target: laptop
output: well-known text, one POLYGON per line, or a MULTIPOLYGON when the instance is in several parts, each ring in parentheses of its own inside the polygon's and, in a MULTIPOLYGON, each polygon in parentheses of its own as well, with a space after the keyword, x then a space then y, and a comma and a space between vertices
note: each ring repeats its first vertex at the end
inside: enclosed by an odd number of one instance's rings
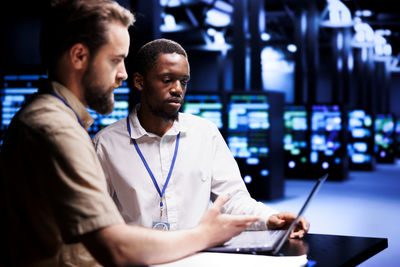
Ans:
POLYGON ((277 255, 292 231, 305 211, 310 202, 327 178, 329 174, 325 174, 324 176, 318 179, 316 183, 299 212, 297 217, 290 225, 287 230, 278 230, 256 231, 245 231, 226 242, 222 246, 213 247, 203 250, 206 252, 216 252, 239 253, 250 253, 255 254, 260 252, 264 254, 265 253, 273 255, 277 255))

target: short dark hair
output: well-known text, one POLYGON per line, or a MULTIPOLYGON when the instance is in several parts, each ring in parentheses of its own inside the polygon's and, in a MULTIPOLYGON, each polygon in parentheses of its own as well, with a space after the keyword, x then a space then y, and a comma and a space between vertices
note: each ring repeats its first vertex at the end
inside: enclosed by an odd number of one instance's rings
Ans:
POLYGON ((144 75, 154 66, 159 54, 169 54, 176 53, 182 55, 187 58, 188 58, 187 54, 185 50, 181 45, 174 41, 167 39, 157 39, 147 43, 140 48, 136 55, 134 62, 134 71, 144 75))
POLYGON ((117 2, 110 0, 51 0, 43 22, 41 34, 40 48, 42 63, 48 71, 53 71, 57 65, 63 53, 77 43, 82 43, 87 47, 91 55, 95 55, 99 48, 108 42, 106 33, 108 23, 116 21, 127 27, 131 26, 135 20, 134 15, 128 10, 121 6, 117 2))

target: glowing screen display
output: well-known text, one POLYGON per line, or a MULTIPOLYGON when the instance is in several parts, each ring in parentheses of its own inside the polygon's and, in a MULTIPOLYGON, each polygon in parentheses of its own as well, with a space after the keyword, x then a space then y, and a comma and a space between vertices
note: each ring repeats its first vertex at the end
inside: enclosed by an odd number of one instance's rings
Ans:
POLYGON ((342 163, 342 156, 339 150, 342 148, 342 144, 340 136, 340 132, 342 131, 342 114, 338 105, 313 105, 311 115, 311 135, 310 140, 311 146, 310 163, 319 165, 323 169, 327 169, 336 165, 342 163))
POLYGON ((238 158, 244 158, 248 159, 248 163, 254 162, 256 165, 258 162, 258 158, 267 157, 269 149, 267 145, 268 139, 268 129, 270 128, 269 115, 269 106, 266 95, 240 94, 235 94, 230 96, 230 101, 228 105, 228 138, 227 142, 230 149, 234 156, 238 158))
MULTIPOLYGON (((242 173, 244 182, 249 186, 257 187, 262 180, 255 181, 254 179, 258 179, 269 175, 270 170, 267 166, 267 158, 269 154, 269 148, 268 144, 269 140, 270 124, 269 111, 270 107, 266 94, 247 93, 245 94, 233 94, 229 95, 228 110, 227 142, 228 146, 236 160, 242 173)), ((249 188, 252 190, 256 190, 258 188, 249 188)))
POLYGON ((183 112, 192 114, 207 119, 211 121, 221 130, 223 127, 222 111, 223 105, 221 101, 221 97, 217 94, 187 94, 185 97, 185 101, 183 107, 183 112))
POLYGON ((3 78, 3 85, 0 92, 1 106, 1 116, 0 133, 1 131, 0 139, 1 145, 6 131, 11 121, 14 116, 29 97, 38 91, 38 87, 39 79, 43 76, 37 75, 5 75, 3 78))
POLYGON ((301 165, 307 164, 308 158, 307 151, 308 143, 307 133, 308 127, 308 121, 306 107, 304 106, 299 106, 289 105, 285 107, 283 117, 284 121, 285 131, 283 141, 284 148, 286 159, 286 163, 288 168, 293 169, 297 168, 301 165))
POLYGON ((351 164, 368 164, 372 162, 373 154, 373 120, 371 116, 367 114, 364 110, 358 109, 360 110, 355 110, 349 111, 348 116, 348 125, 349 139, 347 147, 349 158, 351 164))
POLYGON ((375 121, 374 125, 375 129, 375 154, 378 160, 384 160, 388 159, 390 162, 394 157, 394 129, 395 125, 393 116, 390 114, 377 114, 375 117, 375 121))

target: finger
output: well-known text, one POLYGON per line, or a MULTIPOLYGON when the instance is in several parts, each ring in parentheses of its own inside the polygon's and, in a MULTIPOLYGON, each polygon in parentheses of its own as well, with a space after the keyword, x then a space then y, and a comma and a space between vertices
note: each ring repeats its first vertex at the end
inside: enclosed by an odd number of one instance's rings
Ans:
POLYGON ((230 219, 233 224, 238 225, 248 225, 248 226, 262 219, 259 217, 254 216, 240 215, 227 215, 230 219))
POLYGON ((289 212, 283 212, 278 214, 278 218, 279 218, 286 221, 290 223, 291 222, 297 218, 297 214, 296 214, 289 212))
POLYGON ((228 194, 224 195, 222 195, 218 196, 216 200, 214 201, 213 206, 215 208, 219 210, 221 210, 222 207, 229 199, 230 198, 228 194))
POLYGON ((277 218, 273 220, 273 222, 276 228, 280 228, 284 226, 285 226, 285 225, 287 221, 288 220, 279 217, 275 217, 277 218))
POLYGON ((251 218, 253 219, 249 219, 245 221, 243 225, 247 227, 250 226, 256 222, 262 219, 260 218, 251 218))
POLYGON ((295 231, 293 230, 291 234, 290 233, 290 238, 303 238, 306 233, 307 232, 303 230, 295 231))
POLYGON ((291 238, 302 238, 307 233, 309 224, 304 218, 301 218, 301 219, 296 226, 292 231, 291 236, 291 238))
POLYGON ((286 221, 281 219, 279 215, 271 215, 267 222, 267 227, 272 230, 276 229, 281 228, 284 226, 286 221))
POLYGON ((254 225, 254 221, 250 221, 252 222, 248 222, 236 224, 233 226, 236 227, 237 229, 241 229, 243 230, 248 227, 252 225, 253 223, 254 225))
POLYGON ((261 220, 261 218, 256 216, 240 215, 230 215, 230 216, 234 221, 239 222, 255 222, 261 220))
POLYGON ((309 224, 310 225, 308 221, 304 219, 306 218, 302 217, 301 218, 299 222, 298 227, 299 229, 303 229, 305 233, 306 232, 307 232, 309 228, 309 224))
POLYGON ((308 232, 310 227, 310 223, 306 220, 304 220, 305 227, 304 225, 305 232, 308 232))

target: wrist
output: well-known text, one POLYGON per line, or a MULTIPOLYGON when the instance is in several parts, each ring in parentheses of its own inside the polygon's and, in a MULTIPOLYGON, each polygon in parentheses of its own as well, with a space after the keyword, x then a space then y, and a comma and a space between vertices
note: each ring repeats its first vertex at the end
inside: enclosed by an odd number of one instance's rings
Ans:
POLYGON ((209 232, 205 226, 200 224, 190 230, 190 239, 193 240, 193 243, 196 244, 197 250, 202 250, 211 246, 212 245, 211 238, 209 232))

